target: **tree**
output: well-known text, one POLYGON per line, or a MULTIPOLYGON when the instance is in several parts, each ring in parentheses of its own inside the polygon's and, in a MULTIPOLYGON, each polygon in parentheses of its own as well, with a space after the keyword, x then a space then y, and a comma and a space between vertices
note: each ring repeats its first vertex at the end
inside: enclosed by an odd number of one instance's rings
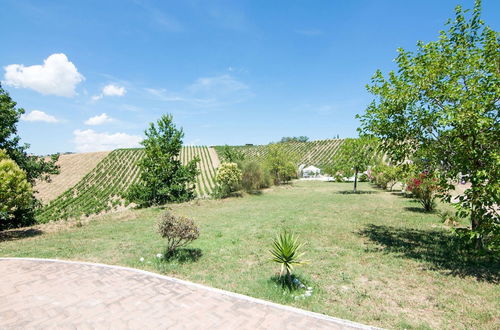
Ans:
POLYGON ((141 142, 144 147, 145 156, 138 163, 140 170, 140 179, 138 183, 134 184, 130 187, 126 197, 130 202, 134 202, 140 207, 145 207, 153 205, 161 205, 170 202, 182 202, 194 198, 195 184, 196 175, 198 174, 197 165, 200 159, 196 158, 185 165, 182 165, 179 155, 182 147, 183 130, 176 128, 171 115, 163 115, 157 122, 157 124, 151 123, 149 128, 145 131, 146 139, 141 142))
POLYGON ((475 237, 485 237, 489 232, 499 231, 500 219, 495 209, 500 202, 500 34, 485 25, 481 18, 481 1, 476 1, 474 9, 470 15, 458 5, 455 11, 455 19, 447 21, 448 30, 440 32, 439 40, 426 43, 418 42, 416 52, 399 49, 396 61, 399 71, 389 73, 386 78, 380 71, 375 72, 368 90, 376 97, 361 117, 361 132, 375 135, 383 141, 383 147, 392 159, 401 163, 408 159, 419 159, 425 170, 436 171, 443 199, 450 202, 449 189, 453 187, 452 182, 461 174, 468 174, 471 185, 459 199, 459 215, 464 216, 470 215, 471 228, 475 237))
POLYGON ((240 163, 245 159, 245 155, 240 151, 233 147, 226 145, 224 145, 220 150, 219 154, 222 161, 222 162, 233 163, 240 163))
POLYGON ((364 137, 360 138, 351 138, 345 139, 344 143, 342 144, 333 161, 333 165, 326 170, 335 176, 339 171, 343 176, 349 176, 354 175, 354 184, 353 191, 357 193, 357 188, 358 174, 367 170, 369 165, 373 165, 376 148, 376 140, 369 137, 364 137))
POLYGON ((58 155, 52 155, 50 160, 48 161, 41 157, 26 154, 30 144, 20 144, 20 138, 17 134, 17 124, 21 115, 25 113, 25 110, 21 108, 16 108, 17 103, 12 100, 8 93, 4 90, 0 83, 0 149, 4 149, 9 157, 25 172, 29 183, 34 184, 36 179, 49 180, 51 174, 59 174, 57 165, 55 164, 58 159, 58 155))
POLYGON ((307 142, 309 139, 309 137, 305 136, 300 136, 298 137, 283 137, 280 141, 280 143, 295 142, 307 142))
POLYGON ((0 149, 0 229, 27 224, 29 224, 22 220, 27 220, 26 213, 30 214, 34 204, 34 198, 31 184, 28 182, 26 174, 14 161, 9 158, 4 150, 0 149))
POLYGON ((265 164, 270 172, 274 182, 277 185, 288 182, 297 175, 297 167, 296 169, 297 156, 293 153, 288 151, 283 145, 277 143, 275 144, 271 144, 267 146, 267 150, 265 158, 265 164))

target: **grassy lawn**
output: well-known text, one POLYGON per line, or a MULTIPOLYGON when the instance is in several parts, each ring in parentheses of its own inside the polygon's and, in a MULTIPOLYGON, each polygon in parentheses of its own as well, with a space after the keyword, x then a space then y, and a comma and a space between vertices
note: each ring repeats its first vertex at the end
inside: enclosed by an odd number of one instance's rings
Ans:
POLYGON ((57 258, 123 265, 162 273, 203 284, 376 326, 395 328, 496 328, 500 321, 499 260, 469 261, 457 253, 449 238, 449 229, 441 224, 438 215, 419 212, 419 204, 395 194, 374 189, 369 184, 361 183, 362 194, 349 194, 352 184, 317 182, 298 182, 290 187, 276 187, 262 194, 218 201, 207 200, 171 206, 174 213, 194 218, 201 227, 201 237, 172 260, 158 260, 155 254, 163 252, 164 244, 153 228, 161 209, 131 210, 99 217, 81 227, 71 226, 55 232, 18 232, 19 238, 12 237, 17 233, 4 234, 0 246, 0 256, 57 258), (293 294, 284 293, 271 279, 280 268, 269 261, 269 251, 272 240, 281 227, 287 228, 298 234, 301 240, 308 243, 305 248, 307 264, 297 269, 297 273, 313 290, 312 296, 302 299, 295 299, 293 294))

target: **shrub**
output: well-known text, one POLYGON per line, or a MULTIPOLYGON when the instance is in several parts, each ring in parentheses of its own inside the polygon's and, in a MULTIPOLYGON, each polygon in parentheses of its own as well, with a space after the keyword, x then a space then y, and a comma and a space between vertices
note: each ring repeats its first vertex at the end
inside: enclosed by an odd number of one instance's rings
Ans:
POLYGON ((269 187, 273 183, 269 173, 265 170, 261 164, 255 161, 249 161, 241 163, 242 171, 241 185, 245 191, 250 192, 269 187))
POLYGON ((236 163, 222 163, 218 169, 215 179, 217 186, 214 190, 213 196, 217 198, 223 198, 228 196, 239 189, 241 183, 242 173, 238 167, 236 163))
POLYGON ((298 242, 298 238, 293 235, 294 234, 284 231, 277 235, 273 242, 273 248, 269 251, 272 255, 272 261, 279 263, 281 266, 280 276, 286 275, 286 279, 290 285, 292 280, 291 275, 293 270, 293 266, 303 264, 303 261, 300 260, 303 255, 304 254, 299 252, 303 244, 298 242))
POLYGON ((33 219, 33 210, 35 206, 35 202, 31 185, 27 179, 26 173, 11 159, 7 156, 5 151, 0 149, 0 229, 11 227, 15 227, 29 224, 33 219))
POLYGON ((362 173, 359 177, 359 182, 368 182, 369 179, 367 174, 366 173, 362 173))
POLYGON ((425 172, 421 172, 418 177, 415 177, 409 180, 407 184, 407 190, 411 192, 415 197, 422 205, 425 211, 432 211, 435 207, 435 203, 436 193, 438 190, 438 182, 436 178, 429 173, 425 172))
POLYGON ((267 146, 265 160, 265 164, 269 171, 275 184, 277 185, 287 183, 292 179, 297 177, 297 168, 295 164, 297 163, 298 159, 297 155, 291 152, 284 148, 282 144, 271 144, 267 146))
POLYGON ((167 254, 171 255, 176 249, 182 246, 185 246, 199 237, 199 229, 193 220, 185 217, 175 216, 168 211, 162 215, 158 224, 157 225, 157 230, 160 235, 167 240, 167 254))

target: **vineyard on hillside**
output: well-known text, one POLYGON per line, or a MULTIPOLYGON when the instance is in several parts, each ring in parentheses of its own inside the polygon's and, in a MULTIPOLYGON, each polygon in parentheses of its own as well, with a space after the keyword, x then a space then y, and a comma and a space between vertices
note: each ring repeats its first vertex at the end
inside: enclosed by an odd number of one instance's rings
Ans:
MULTIPOLYGON (((62 219, 77 218, 114 210, 125 206, 123 195, 130 185, 139 180, 139 169, 136 162, 144 155, 143 149, 118 149, 113 151, 97 164, 95 168, 87 174, 75 185, 41 209, 37 216, 39 222, 45 222, 62 219)), ((211 194, 214 187, 214 180, 218 159, 214 159, 216 155, 205 146, 195 146, 193 147, 183 147, 180 154, 181 162, 185 163, 197 156, 200 160, 198 167, 200 172, 196 180, 196 193, 198 197, 205 197, 211 194)))
MULTIPOLYGON (((290 152, 296 154, 299 159, 298 165, 301 164, 313 165, 322 168, 333 163, 334 157, 344 140, 340 139, 328 139, 326 140, 319 140, 307 142, 290 142, 280 143, 290 152)), ((268 145, 256 145, 254 146, 235 146, 234 148, 242 152, 247 158, 259 160, 264 159, 268 145)), ((214 149, 219 152, 222 148, 218 146, 214 149)))

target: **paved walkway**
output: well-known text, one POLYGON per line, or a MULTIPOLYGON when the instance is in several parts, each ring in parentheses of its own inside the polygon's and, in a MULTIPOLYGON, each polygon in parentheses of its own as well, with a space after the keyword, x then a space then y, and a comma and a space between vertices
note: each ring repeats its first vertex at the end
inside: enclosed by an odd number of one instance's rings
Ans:
POLYGON ((18 259, 0 258, 0 328, 76 328, 80 329, 101 328, 131 328, 152 329, 165 328, 188 329, 340 329, 369 328, 362 325, 264 301, 135 269, 87 263, 37 259, 18 259))

